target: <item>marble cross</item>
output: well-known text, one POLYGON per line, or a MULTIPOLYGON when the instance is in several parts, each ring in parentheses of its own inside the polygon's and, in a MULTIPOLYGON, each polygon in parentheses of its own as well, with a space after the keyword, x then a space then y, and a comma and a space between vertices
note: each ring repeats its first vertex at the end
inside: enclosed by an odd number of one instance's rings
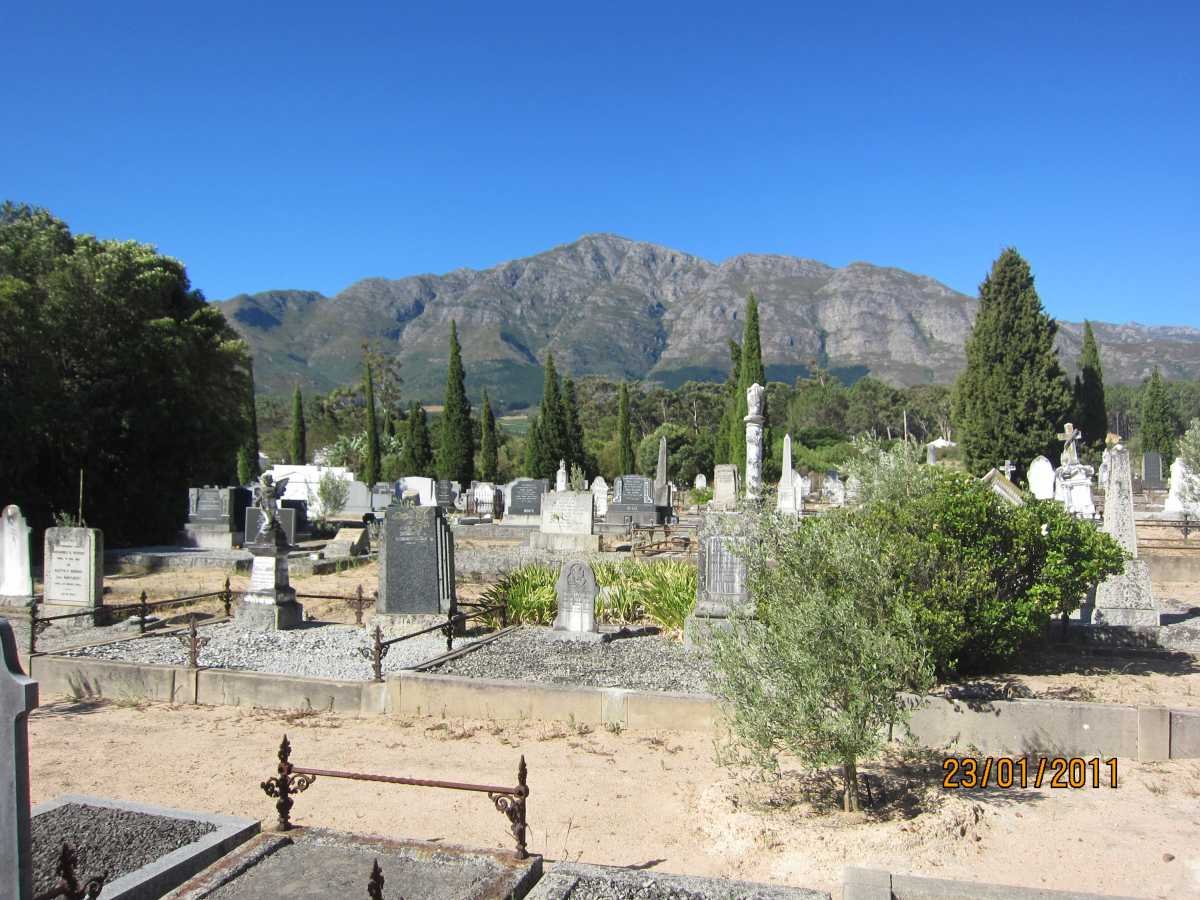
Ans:
POLYGON ((1064 426, 1064 432, 1055 436, 1060 440, 1064 441, 1064 448, 1061 461, 1062 465, 1079 465, 1077 444, 1082 438, 1082 432, 1078 431, 1070 422, 1064 426))
POLYGON ((1016 468, 1012 463, 1011 460, 1006 459, 1006 460, 1003 466, 999 467, 999 471, 1003 472, 1006 478, 1011 481, 1011 477, 1016 468))

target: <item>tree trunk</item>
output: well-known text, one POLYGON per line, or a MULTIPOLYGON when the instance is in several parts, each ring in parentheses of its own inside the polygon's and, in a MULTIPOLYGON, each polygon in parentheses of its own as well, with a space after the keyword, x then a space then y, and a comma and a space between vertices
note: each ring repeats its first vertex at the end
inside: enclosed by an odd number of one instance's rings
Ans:
POLYGON ((844 783, 843 810, 847 812, 855 812, 860 809, 858 793, 856 760, 851 760, 844 763, 843 768, 844 783))

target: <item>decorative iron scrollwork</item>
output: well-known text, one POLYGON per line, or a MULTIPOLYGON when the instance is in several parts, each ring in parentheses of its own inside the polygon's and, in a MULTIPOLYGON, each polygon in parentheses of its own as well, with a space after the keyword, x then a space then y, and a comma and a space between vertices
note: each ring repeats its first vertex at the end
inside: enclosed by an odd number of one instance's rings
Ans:
POLYGON ((377 858, 373 864, 372 870, 368 884, 368 897, 372 900, 384 900, 382 891, 385 880, 377 858))
POLYGON ((285 734, 281 743, 278 755, 279 763, 277 769, 278 775, 261 783, 260 787, 270 797, 277 797, 276 809, 278 814, 279 831, 286 831, 291 829, 290 812, 294 802, 290 795, 305 791, 316 779, 315 775, 294 773, 290 760, 291 746, 285 734))
POLYGON ((60 880, 51 891, 36 896, 33 900, 56 900, 61 897, 67 900, 95 900, 99 895, 107 879, 107 874, 88 879, 81 885, 75 870, 78 863, 77 852, 64 842, 56 869, 56 873, 60 880))
POLYGON ((529 790, 527 783, 527 768, 523 755, 518 766, 518 784, 515 790, 510 793, 487 793, 496 809, 507 817, 510 823, 510 832, 516 841, 517 849, 516 855, 520 860, 528 857, 526 841, 527 823, 526 815, 529 790))

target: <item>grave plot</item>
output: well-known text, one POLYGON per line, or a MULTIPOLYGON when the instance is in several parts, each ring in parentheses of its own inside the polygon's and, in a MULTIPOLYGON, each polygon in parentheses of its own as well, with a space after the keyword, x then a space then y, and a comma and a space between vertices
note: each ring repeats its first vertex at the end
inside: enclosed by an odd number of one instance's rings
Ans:
POLYGON ((672 900, 827 900, 831 896, 826 892, 721 879, 663 874, 612 867, 564 862, 545 875, 527 896, 527 900, 639 900, 646 898, 668 898, 672 900))

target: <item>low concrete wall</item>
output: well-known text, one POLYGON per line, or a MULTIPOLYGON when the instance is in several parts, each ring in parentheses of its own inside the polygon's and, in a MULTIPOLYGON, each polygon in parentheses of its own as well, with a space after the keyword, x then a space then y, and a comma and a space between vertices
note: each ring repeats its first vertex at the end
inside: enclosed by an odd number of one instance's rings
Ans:
POLYGON ((1136 900, 1136 898, 1075 892, 951 880, 892 874, 886 870, 846 867, 843 872, 841 900, 958 900, 965 897, 974 900, 1136 900))
POLYGON ((42 697, 63 696, 75 699, 146 700, 170 703, 194 703, 196 699, 195 672, 186 668, 161 665, 147 665, 105 660, 39 654, 30 661, 31 677, 38 681, 42 697))
POLYGON ((204 705, 226 705, 288 710, 305 710, 330 711, 353 715, 384 712, 380 698, 386 695, 383 686, 368 682, 349 682, 295 677, 238 670, 204 669, 199 671, 196 703, 204 705))
POLYGON ((1200 759, 1200 710, 1170 710, 1169 715, 1169 736, 1170 758, 1200 759))

